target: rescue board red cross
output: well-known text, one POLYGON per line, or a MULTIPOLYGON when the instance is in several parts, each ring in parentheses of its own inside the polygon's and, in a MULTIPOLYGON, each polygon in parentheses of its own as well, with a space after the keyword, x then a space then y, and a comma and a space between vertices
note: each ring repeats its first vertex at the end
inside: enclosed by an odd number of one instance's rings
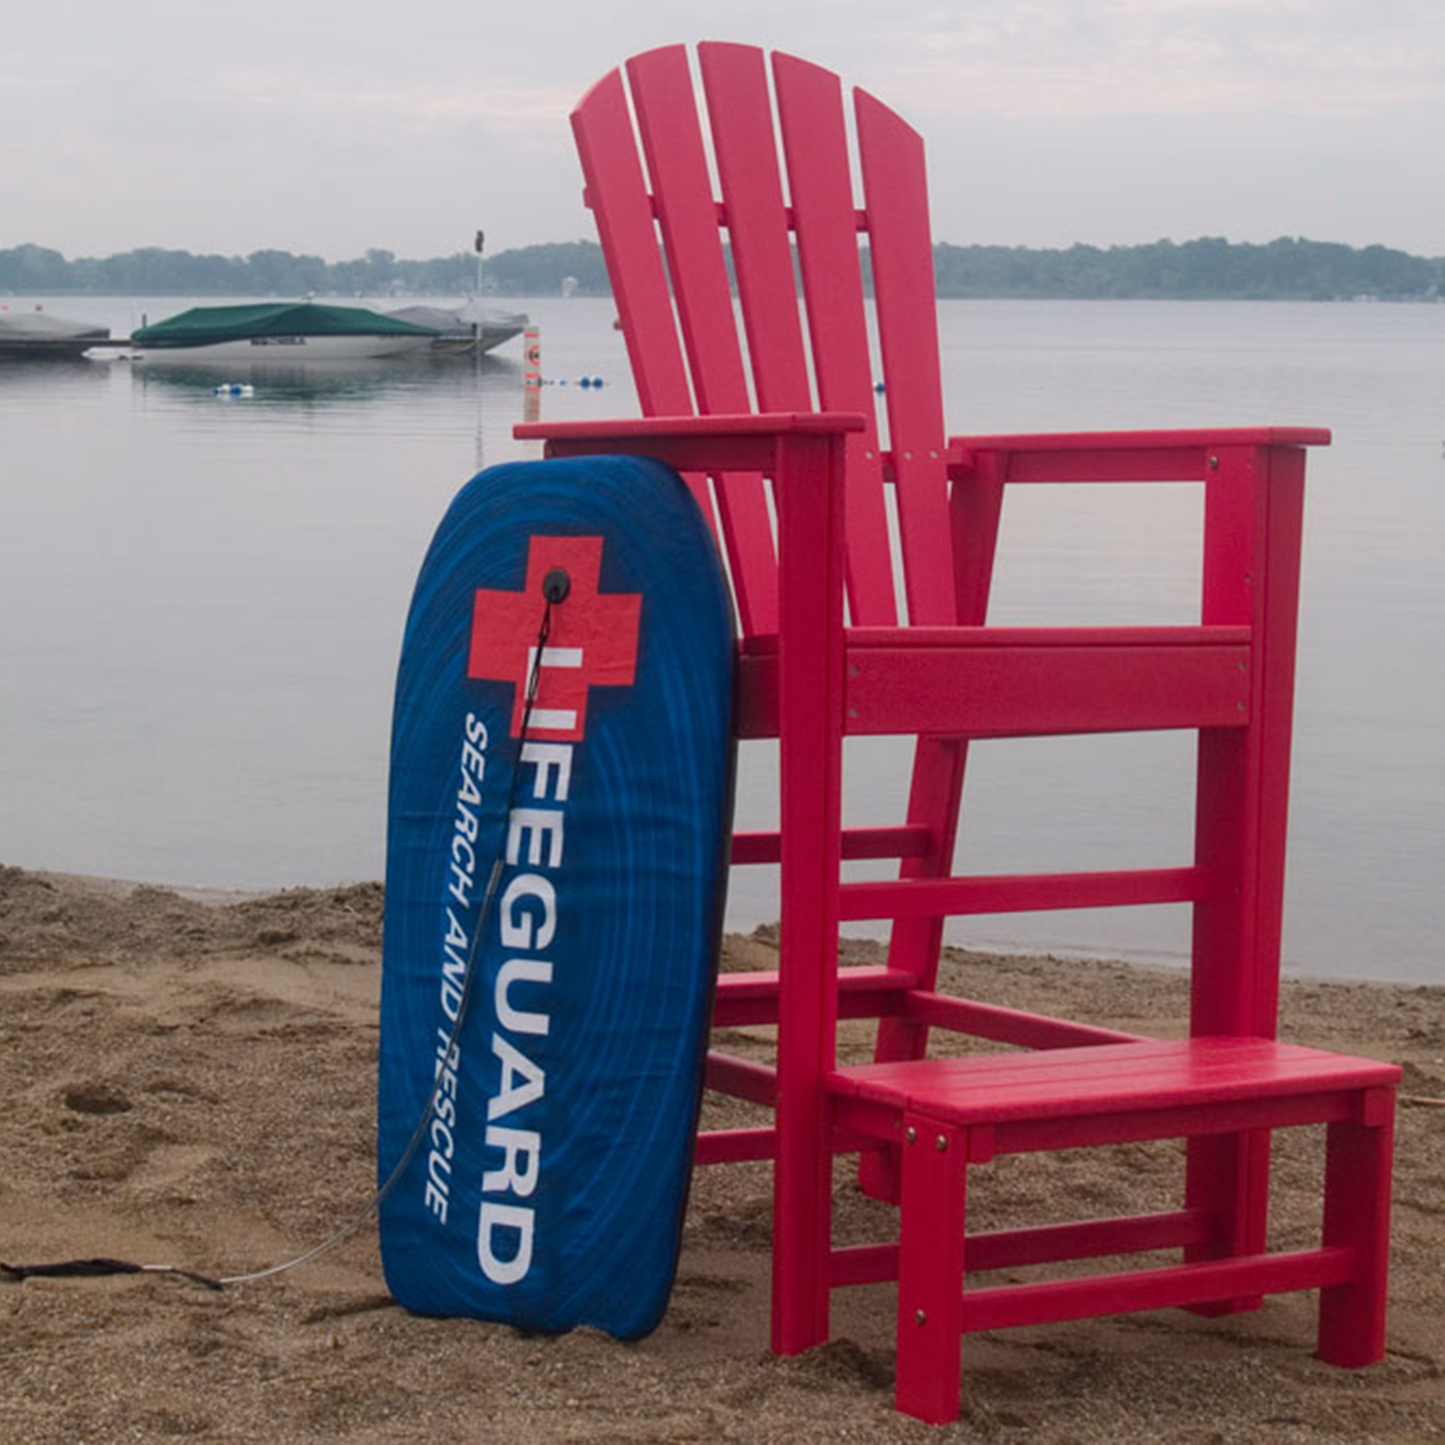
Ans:
POLYGON ((553 607, 550 635, 541 655, 538 688, 528 728, 529 735, 574 741, 584 737, 589 689, 595 686, 630 686, 634 682, 642 594, 601 594, 598 590, 603 537, 534 537, 530 539, 525 586, 521 592, 478 588, 475 595, 468 667, 469 678, 513 683, 512 737, 520 735, 527 687, 545 602, 542 587, 544 576, 557 567, 566 571, 571 583, 565 601, 553 607))

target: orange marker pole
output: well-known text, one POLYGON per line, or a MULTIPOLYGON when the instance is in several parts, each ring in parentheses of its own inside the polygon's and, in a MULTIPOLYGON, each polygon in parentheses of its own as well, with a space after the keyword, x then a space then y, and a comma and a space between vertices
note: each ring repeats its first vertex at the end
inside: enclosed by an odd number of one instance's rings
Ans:
POLYGON ((542 378, 540 360, 540 334, 538 328, 532 327, 524 331, 524 403, 523 420, 532 423, 539 419, 542 378))

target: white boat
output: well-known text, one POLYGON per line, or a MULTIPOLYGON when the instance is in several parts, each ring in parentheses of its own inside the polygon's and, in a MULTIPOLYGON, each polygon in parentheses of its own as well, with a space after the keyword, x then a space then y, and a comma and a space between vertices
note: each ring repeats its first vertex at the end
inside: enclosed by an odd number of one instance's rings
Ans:
POLYGON ((488 352, 523 332, 530 323, 527 314, 484 307, 474 300, 458 308, 446 308, 417 304, 385 312, 389 317, 434 330, 437 334, 432 344, 432 352, 447 355, 469 355, 488 352))
POLYGON ((0 358, 34 360, 32 359, 78 358, 91 346, 110 338, 109 329, 103 326, 56 317, 37 308, 31 311, 14 312, 0 309, 0 358))
POLYGON ((363 308, 331 306, 311 302, 272 303, 195 308, 133 333, 134 360, 147 362, 215 360, 257 363, 367 359, 427 351, 438 334, 435 330, 363 308))

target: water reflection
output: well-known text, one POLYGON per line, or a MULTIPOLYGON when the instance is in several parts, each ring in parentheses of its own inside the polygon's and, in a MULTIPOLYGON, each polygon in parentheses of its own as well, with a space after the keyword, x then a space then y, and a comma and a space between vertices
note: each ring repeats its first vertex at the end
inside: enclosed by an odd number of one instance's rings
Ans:
POLYGON ((154 392, 190 403, 212 405, 219 387, 235 384, 251 386, 252 394, 240 399, 258 407, 319 406, 379 402, 423 388, 451 400, 520 386, 520 366, 516 361, 490 356, 454 359, 424 354, 414 357, 361 359, 350 361, 287 363, 234 361, 132 362, 131 371, 141 392, 154 392))
POLYGON ((425 354, 405 357, 287 363, 202 361, 133 363, 132 386, 141 410, 159 409, 169 425, 220 441, 219 434, 252 433, 260 437, 295 436, 298 431, 346 426, 353 441, 363 441, 381 427, 392 433, 426 438, 470 432, 471 442, 466 464, 473 472, 500 458, 499 448, 514 421, 521 419, 522 370, 518 361, 492 355, 451 357, 425 354))
POLYGON ((84 358, 54 356, 19 360, 0 359, 0 399, 17 399, 36 393, 53 393, 57 387, 65 389, 105 385, 108 380, 108 366, 84 358))

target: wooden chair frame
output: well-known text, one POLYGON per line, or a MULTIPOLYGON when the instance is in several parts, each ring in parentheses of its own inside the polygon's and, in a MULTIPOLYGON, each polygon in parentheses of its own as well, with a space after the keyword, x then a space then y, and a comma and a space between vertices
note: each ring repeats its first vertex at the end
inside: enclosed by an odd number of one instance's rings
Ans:
POLYGON ((778 1024, 777 1068, 712 1053, 708 1085, 777 1110, 775 1126, 701 1134, 698 1163, 772 1158, 775 1168, 773 1348, 791 1354, 826 1340, 832 1287, 900 1278, 898 1406, 930 1421, 957 1415, 960 1335, 972 1329, 1169 1304, 1239 1310, 1276 1288, 1322 1288, 1321 1354, 1359 1365, 1381 1352, 1394 1069, 1275 1043, 1304 457, 1329 434, 1310 427, 944 438, 921 140, 897 116, 861 91, 854 95, 866 207, 854 208, 838 79, 789 56, 765 57, 749 46, 703 45, 698 50, 723 200, 714 199, 686 51, 675 46, 636 58, 605 77, 572 117, 646 419, 518 427, 556 456, 618 451, 652 455, 681 471, 716 525, 732 573, 743 635, 738 658, 740 736, 780 738, 781 829, 735 837, 734 864, 781 863, 781 970, 720 978, 714 1025, 778 1024), (1176 728, 1199 733, 1194 858, 1171 867, 995 877, 952 876, 969 739, 1176 728), (1205 493, 1201 613, 1192 626, 988 628, 987 603, 1004 487, 1035 483, 1200 483, 1205 493), (1095 1026, 946 996, 936 990, 943 920, 947 915, 1172 902, 1193 907, 1191 1039, 1166 1045, 1095 1026), (1165 1214, 966 1237, 965 1170, 1000 1153, 1150 1137, 1189 1139, 1183 1208, 1165 1214), (1325 1244, 1284 1257, 1265 1253, 1270 1129, 1308 1121, 1330 1126, 1325 1244), (898 826, 844 830, 840 816, 844 736, 905 733, 918 739, 906 816, 898 826), (1179 1267, 965 1292, 966 1268, 1163 1248, 1183 1250, 1179 1267), (840 1250, 831 1241, 831 1158, 859 1149, 863 1188, 902 1205, 899 1242, 840 1250), (868 233, 892 445, 878 443, 864 320, 858 237, 868 233), (840 922, 893 919, 886 966, 838 969, 840 922), (970 1062, 927 1059, 928 1031, 941 1027, 1038 1052, 970 1062), (835 1034, 839 1017, 879 1019, 875 1064, 839 1070, 835 1034), (896 881, 842 882, 839 868, 847 858, 899 858, 896 881), (736 329, 720 228, 730 236, 757 411, 736 329), (905 571, 897 592, 887 540, 885 486, 894 490, 905 571), (798 320, 790 237, 796 238, 811 353, 798 320), (789 186, 785 204, 771 117, 775 98, 789 186))

